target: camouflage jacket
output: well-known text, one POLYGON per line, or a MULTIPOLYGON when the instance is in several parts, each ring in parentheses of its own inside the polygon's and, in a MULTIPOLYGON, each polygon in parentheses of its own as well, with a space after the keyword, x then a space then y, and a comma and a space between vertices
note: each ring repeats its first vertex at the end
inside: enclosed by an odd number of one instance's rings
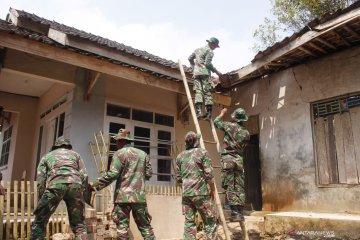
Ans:
POLYGON ((94 181, 94 187, 99 190, 107 186, 116 179, 116 186, 114 196, 114 203, 125 203, 144 202, 146 201, 145 192, 145 180, 151 179, 152 173, 152 169, 148 155, 142 150, 135 148, 130 145, 126 145, 126 146, 116 151, 113 156, 109 171, 103 176, 94 181))
POLYGON ((249 141, 250 137, 249 133, 247 129, 236 122, 224 122, 221 116, 219 115, 214 121, 214 125, 218 128, 224 131, 225 135, 224 134, 223 145, 223 152, 228 153, 234 153, 242 155, 246 146, 248 141, 249 141))
POLYGON ((48 153, 44 156, 42 158, 37 169, 37 182, 39 197, 40 198, 44 192, 47 186, 54 186, 59 183, 77 183, 81 184, 86 187, 88 179, 87 172, 85 166, 81 157, 77 152, 63 148, 59 148, 48 153))
POLYGON ((201 148, 195 147, 183 151, 177 156, 176 163, 176 179, 179 184, 182 184, 182 188, 183 196, 189 196, 210 195, 210 189, 208 183, 214 181, 213 173, 213 169, 211 165, 211 161, 206 150, 201 148))
POLYGON ((188 59, 191 65, 194 66, 193 73, 194 76, 203 75, 211 75, 211 72, 216 72, 216 68, 212 65, 212 59, 214 55, 213 50, 207 45, 205 46, 197 49, 190 55, 188 59))

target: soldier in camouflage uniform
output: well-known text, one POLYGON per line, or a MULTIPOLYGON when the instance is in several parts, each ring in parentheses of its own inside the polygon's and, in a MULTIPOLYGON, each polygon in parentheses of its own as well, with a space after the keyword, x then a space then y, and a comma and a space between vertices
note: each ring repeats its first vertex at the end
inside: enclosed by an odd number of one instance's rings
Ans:
POLYGON ((215 72, 218 76, 222 76, 222 73, 217 70, 212 64, 212 59, 214 55, 213 50, 219 47, 219 40, 213 37, 207 40, 208 44, 201 48, 196 49, 189 57, 188 59, 190 63, 193 68, 193 76, 194 82, 193 89, 195 92, 195 104, 196 114, 198 118, 204 117, 208 121, 211 117, 213 101, 212 96, 211 76, 211 72, 215 72), (206 114, 202 115, 202 105, 205 102, 206 109, 206 114))
POLYGON ((229 203, 232 212, 231 217, 231 221, 244 221, 243 209, 245 202, 244 179, 243 156, 246 145, 250 138, 249 132, 241 123, 248 120, 248 118, 244 110, 241 108, 236 109, 231 115, 232 121, 230 122, 224 122, 223 117, 227 111, 225 107, 214 121, 214 125, 218 128, 224 131, 223 150, 221 154, 222 180, 222 186, 225 190, 227 199, 229 203))
POLYGON ((145 180, 149 180, 152 175, 152 168, 147 154, 141 150, 131 146, 132 139, 128 130, 124 129, 120 129, 118 133, 113 137, 117 142, 117 146, 118 150, 114 153, 109 171, 102 177, 98 178, 95 182, 89 184, 97 190, 100 190, 112 183, 115 180, 117 180, 115 189, 114 200, 113 219, 117 226, 117 239, 129 239, 128 229, 129 230, 130 211, 132 211, 133 217, 142 236, 145 240, 155 239, 153 229, 151 225, 151 217, 148 211, 147 207, 145 191, 145 180))
POLYGON ((69 140, 63 137, 59 137, 56 141, 51 151, 42 158, 37 170, 37 177, 38 199, 40 199, 37 207, 34 212, 35 218, 32 227, 31 235, 30 239, 45 239, 45 228, 51 215, 53 214, 61 200, 65 201, 68 211, 70 226, 75 235, 75 239, 80 240, 87 240, 87 230, 84 221, 84 209, 85 205, 83 199, 83 190, 88 184, 88 179, 87 172, 82 159, 78 153, 73 151, 69 140))
POLYGON ((179 184, 182 184, 182 197, 183 213, 185 217, 184 236, 185 240, 196 240, 196 231, 195 216, 197 210, 200 214, 204 223, 207 239, 213 240, 218 239, 217 227, 216 222, 214 205, 213 201, 215 188, 214 183, 213 169, 211 165, 211 161, 206 150, 199 147, 199 139, 201 136, 191 131, 187 133, 185 138, 186 150, 182 151, 177 157, 176 162, 176 173, 177 171, 176 179, 179 184))

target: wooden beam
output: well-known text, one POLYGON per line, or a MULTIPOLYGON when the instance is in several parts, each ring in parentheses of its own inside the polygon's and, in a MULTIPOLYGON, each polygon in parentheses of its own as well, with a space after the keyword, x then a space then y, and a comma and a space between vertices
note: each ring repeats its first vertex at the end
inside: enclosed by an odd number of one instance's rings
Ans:
POLYGON ((304 52, 309 55, 316 57, 318 56, 309 50, 301 46, 298 48, 298 49, 302 51, 303 52, 304 52))
POLYGON ((323 39, 319 37, 317 38, 314 39, 314 40, 319 42, 325 45, 330 48, 334 49, 335 51, 336 47, 336 46, 323 39))
POLYGON ((33 31, 47 35, 49 27, 49 25, 47 25, 37 22, 32 21, 29 19, 25 18, 21 18, 18 13, 16 9, 10 8, 9 17, 12 23, 17 26, 20 27, 25 28, 29 30, 33 31))
POLYGON ((334 30, 333 32, 332 30, 332 34, 334 35, 341 41, 345 44, 345 45, 350 46, 352 45, 342 36, 334 30))
POLYGON ((360 17, 360 9, 356 9, 338 17, 333 20, 331 27, 330 25, 322 31, 313 31, 311 30, 304 34, 291 41, 287 44, 283 46, 276 50, 272 51, 248 65, 242 68, 237 71, 237 75, 233 84, 234 85, 240 82, 242 78, 269 63, 280 58, 288 53, 313 40, 325 34, 330 32, 339 27, 355 19, 356 18, 360 17))
POLYGON ((85 100, 89 100, 90 95, 92 90, 95 85, 101 74, 98 72, 95 73, 91 71, 87 73, 87 76, 89 84, 87 88, 87 90, 85 96, 85 100))
MULTIPOLYGON (((182 82, 178 82, 154 76, 148 73, 106 61, 84 55, 71 51, 46 44, 11 34, 0 32, 0 45, 10 49, 14 49, 23 52, 65 63, 84 68, 92 70, 99 73, 106 74, 124 79, 170 91, 185 94, 184 88, 182 82)), ((213 94, 214 100, 216 102, 226 106, 230 106, 231 101, 230 97, 218 94, 213 94)))
POLYGON ((346 25, 345 24, 344 29, 353 36, 357 38, 360 38, 360 34, 354 31, 350 26, 346 25))
POLYGON ((327 51, 320 47, 315 44, 316 43, 309 42, 308 45, 313 48, 323 53, 327 53, 327 51))

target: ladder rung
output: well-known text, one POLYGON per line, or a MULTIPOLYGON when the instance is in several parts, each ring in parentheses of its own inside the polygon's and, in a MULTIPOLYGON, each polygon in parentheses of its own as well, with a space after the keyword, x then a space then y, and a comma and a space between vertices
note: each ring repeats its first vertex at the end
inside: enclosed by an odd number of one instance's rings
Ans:
POLYGON ((214 168, 221 168, 221 166, 211 166, 214 168))
POLYGON ((217 144, 217 143, 218 142, 214 141, 202 140, 206 143, 217 144))

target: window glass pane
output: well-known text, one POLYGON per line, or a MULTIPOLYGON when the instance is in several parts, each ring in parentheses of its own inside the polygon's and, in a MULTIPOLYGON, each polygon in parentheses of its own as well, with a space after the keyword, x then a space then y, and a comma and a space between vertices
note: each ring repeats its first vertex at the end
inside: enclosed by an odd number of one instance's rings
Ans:
POLYGON ((157 113, 155 113, 155 122, 156 124, 168 126, 173 127, 174 125, 174 117, 172 116, 165 115, 157 113))
POLYGON ((134 136, 135 140, 134 142, 134 146, 144 151, 148 154, 150 154, 150 129, 148 128, 146 128, 135 126, 134 131, 134 136))
POLYGON ((57 135, 58 137, 63 136, 64 130, 65 117, 65 113, 63 113, 60 115, 59 122, 58 135, 57 135))
POLYGON ((158 162, 158 173, 157 180, 160 181, 171 181, 171 175, 170 177, 171 171, 171 160, 167 160, 159 159, 158 162), (162 175, 163 174, 165 175, 162 175))
MULTIPOLYGON (((125 128, 125 124, 116 123, 112 122, 110 122, 109 128, 109 132, 110 136, 114 136, 113 135, 118 133, 119 129, 125 128)), ((111 157, 113 153, 114 152, 117 150, 116 144, 116 140, 111 137, 110 138, 110 152, 109 157, 111 153, 111 157)))
POLYGON ((111 104, 107 104, 107 114, 108 116, 112 116, 122 118, 130 119, 130 108, 119 106, 111 104))
POLYGON ((146 122, 153 123, 153 114, 154 113, 145 111, 134 109, 133 110, 132 119, 134 120, 146 122))
POLYGON ((161 140, 165 140, 170 141, 171 139, 171 132, 159 130, 158 133, 158 139, 161 140))

